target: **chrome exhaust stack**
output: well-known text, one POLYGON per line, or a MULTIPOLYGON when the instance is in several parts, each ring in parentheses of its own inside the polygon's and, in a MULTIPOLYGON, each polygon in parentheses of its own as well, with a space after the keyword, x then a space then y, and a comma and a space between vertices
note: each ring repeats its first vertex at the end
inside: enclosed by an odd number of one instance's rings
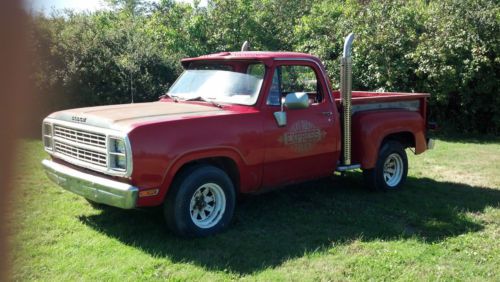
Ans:
POLYGON ((351 126, 352 106, 351 102, 352 94, 352 62, 351 55, 352 43, 354 39, 354 34, 350 33, 345 39, 343 51, 343 55, 341 59, 340 81, 341 103, 343 110, 343 164, 336 169, 339 171, 344 171, 352 169, 356 169, 360 167, 359 165, 352 165, 351 160, 351 126))
POLYGON ((341 100, 343 111, 343 128, 344 132, 343 137, 343 165, 347 166, 351 165, 351 123, 352 107, 351 103, 352 91, 352 66, 351 51, 352 43, 354 39, 354 34, 350 33, 345 39, 343 51, 343 55, 341 59, 341 68, 340 75, 341 73, 340 84, 341 100))

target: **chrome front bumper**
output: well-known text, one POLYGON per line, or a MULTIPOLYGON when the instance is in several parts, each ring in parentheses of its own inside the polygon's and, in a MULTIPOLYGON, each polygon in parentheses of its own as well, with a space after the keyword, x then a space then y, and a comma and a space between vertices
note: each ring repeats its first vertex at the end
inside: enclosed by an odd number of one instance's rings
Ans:
POLYGON ((116 181, 82 172, 55 162, 48 160, 43 160, 42 164, 48 177, 53 181, 65 189, 95 202, 126 209, 130 209, 135 207, 138 194, 138 188, 129 184, 116 181))

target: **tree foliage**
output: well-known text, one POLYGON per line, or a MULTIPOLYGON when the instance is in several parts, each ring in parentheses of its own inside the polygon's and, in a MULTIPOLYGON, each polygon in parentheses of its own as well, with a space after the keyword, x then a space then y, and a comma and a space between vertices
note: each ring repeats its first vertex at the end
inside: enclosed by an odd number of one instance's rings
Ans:
POLYGON ((462 1, 455 1, 439 1, 431 3, 428 8, 426 20, 424 24, 425 31, 420 38, 420 43, 412 54, 412 59, 418 65, 415 70, 417 86, 423 91, 427 91, 433 94, 432 103, 432 108, 439 120, 448 120, 454 127, 470 130, 500 132, 500 98, 499 94, 500 68, 500 9, 497 1, 478 0, 462 1))
POLYGON ((492 132, 500 132, 500 98, 498 94, 500 71, 499 44, 500 36, 500 6, 495 0, 449 0, 435 1, 413 0, 371 1, 349 0, 254 0, 208 0, 208 7, 200 7, 197 0, 194 5, 168 0, 153 3, 136 0, 107 0, 111 10, 88 13, 63 12, 49 16, 33 15, 33 46, 37 55, 33 77, 41 94, 57 108, 130 102, 151 101, 164 93, 182 70, 179 63, 180 58, 228 50, 239 50, 243 41, 248 40, 254 50, 289 50, 313 53, 324 61, 334 86, 338 87, 339 60, 342 50, 343 39, 350 31, 356 34, 353 57, 354 89, 393 91, 431 92, 430 106, 433 117, 458 129, 492 132))

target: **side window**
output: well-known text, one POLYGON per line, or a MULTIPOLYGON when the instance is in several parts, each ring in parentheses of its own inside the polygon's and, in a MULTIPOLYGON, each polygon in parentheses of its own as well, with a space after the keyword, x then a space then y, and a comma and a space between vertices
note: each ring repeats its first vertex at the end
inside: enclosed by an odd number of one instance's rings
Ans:
POLYGON ((277 68, 274 73, 272 82, 267 101, 267 105, 280 106, 280 97, 285 97, 287 93, 298 92, 307 92, 311 104, 321 102, 323 99, 323 95, 320 90, 321 88, 316 76, 314 69, 308 66, 298 66, 300 65, 290 66, 285 65, 277 68))
POLYGON ((294 92, 304 92, 308 93, 311 103, 318 103, 322 101, 323 96, 321 92, 321 88, 316 76, 314 69, 308 66, 281 66, 282 82, 282 95, 284 96, 289 93, 294 92))
POLYGON ((280 98, 281 96, 279 75, 280 71, 280 68, 276 68, 274 74, 273 73, 272 83, 270 88, 268 97, 267 101, 267 105, 280 106, 280 98))

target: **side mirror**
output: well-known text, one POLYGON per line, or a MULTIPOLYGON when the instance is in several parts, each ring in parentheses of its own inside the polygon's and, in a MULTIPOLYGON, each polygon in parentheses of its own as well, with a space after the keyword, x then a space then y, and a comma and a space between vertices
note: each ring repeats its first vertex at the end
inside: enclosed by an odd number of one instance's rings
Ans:
POLYGON ((287 108, 292 110, 295 109, 304 109, 309 107, 309 98, 306 92, 293 92, 288 94, 287 94, 285 98, 284 104, 287 108))
POLYGON ((284 110, 284 106, 291 110, 298 109, 304 109, 309 107, 309 99, 307 93, 303 92, 294 92, 287 94, 285 98, 281 101, 281 111, 277 112, 274 112, 274 116, 279 127, 284 127, 287 123, 287 118, 286 113, 284 110))

